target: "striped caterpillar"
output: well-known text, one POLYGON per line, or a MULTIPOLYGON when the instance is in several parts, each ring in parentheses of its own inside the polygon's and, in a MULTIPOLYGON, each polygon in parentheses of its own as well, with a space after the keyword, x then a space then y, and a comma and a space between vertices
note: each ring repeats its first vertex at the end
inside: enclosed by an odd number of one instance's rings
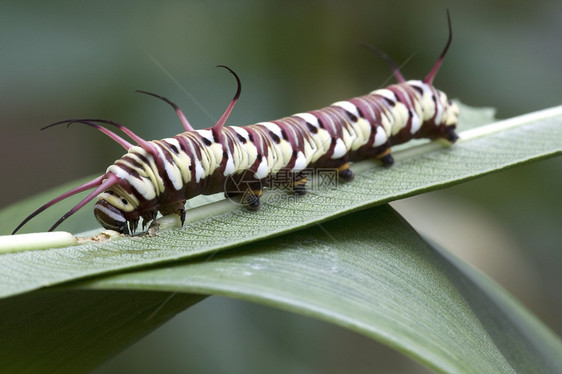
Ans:
POLYGON ((341 180, 348 181, 354 179, 348 163, 365 159, 379 159, 385 167, 393 164, 390 147, 415 138, 446 139, 453 144, 458 137, 454 130, 458 119, 458 106, 447 99, 446 94, 433 87, 433 81, 452 41, 451 21, 447 12, 449 35, 445 48, 424 80, 405 80, 395 63, 385 54, 375 49, 390 65, 398 83, 346 101, 340 101, 321 109, 297 114, 277 120, 241 127, 224 125, 241 93, 241 84, 237 74, 224 65, 235 77, 238 85, 235 96, 214 126, 203 130, 194 130, 178 106, 166 98, 144 91, 140 92, 162 99, 173 107, 186 131, 169 139, 146 141, 124 126, 112 121, 97 119, 74 119, 57 122, 43 128, 64 124, 80 123, 99 130, 124 147, 127 153, 107 169, 106 173, 53 199, 32 213, 15 229, 14 234, 28 221, 55 203, 81 192, 94 189, 90 194, 58 220, 48 231, 53 230, 62 222, 97 196, 94 212, 96 218, 103 227, 127 234, 134 233, 141 217, 143 230, 147 223, 155 220, 157 214, 179 214, 183 226, 186 214, 184 208, 186 200, 201 194, 224 192, 229 196, 240 195, 243 204, 253 211, 259 209, 263 183, 278 179, 281 175, 290 176, 292 190, 299 195, 306 194, 307 171, 316 168, 333 168, 341 180), (136 144, 135 146, 100 124, 114 126, 130 137, 136 144))

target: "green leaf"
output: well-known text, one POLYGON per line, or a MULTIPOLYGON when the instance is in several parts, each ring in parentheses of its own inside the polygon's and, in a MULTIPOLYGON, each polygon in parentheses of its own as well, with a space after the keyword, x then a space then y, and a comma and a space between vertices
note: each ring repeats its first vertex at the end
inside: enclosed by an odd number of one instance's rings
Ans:
MULTIPOLYGON (((562 150, 562 106, 470 130, 461 134, 461 140, 452 147, 445 147, 435 142, 395 152, 396 163, 392 169, 384 169, 373 162, 366 161, 353 164, 357 176, 353 182, 339 185, 336 189, 320 188, 299 199, 277 191, 265 197, 262 209, 258 212, 249 212, 225 200, 190 210, 188 221, 183 229, 161 230, 155 237, 131 237, 122 239, 40 251, 27 251, 0 255, 0 296, 8 296, 52 285, 110 272, 122 271, 190 258, 300 229, 363 209, 397 199, 444 187, 522 163, 559 154, 562 150)), ((13 222, 14 217, 0 214, 0 222, 13 222)))
POLYGON ((439 372, 453 373, 558 372, 562 369, 562 345, 556 337, 489 279, 444 251, 432 248, 387 205, 358 212, 290 235, 250 244, 203 258, 153 269, 111 276, 54 290, 38 291, 6 299, 0 304, 0 336, 11 349, 0 353, 0 362, 10 362, 5 368, 20 371, 34 371, 42 367, 66 371, 87 369, 135 336, 133 327, 142 327, 142 322, 155 323, 198 299, 194 294, 214 294, 243 299, 306 315, 340 325, 388 345, 439 372), (22 347, 32 348, 29 356, 20 354, 22 347))
POLYGON ((0 367, 2 372, 13 373, 83 372, 94 367, 121 349, 144 336, 179 312, 202 299, 205 296, 180 294, 162 306, 162 301, 168 295, 158 292, 118 291, 91 291, 77 292, 73 290, 48 290, 40 292, 34 292, 0 300, 0 367))
POLYGON ((445 251, 432 248, 389 206, 385 205, 349 215, 294 234, 241 247, 230 251, 187 263, 115 276, 81 284, 78 288, 95 289, 150 290, 204 294, 215 294, 252 301, 325 320, 342 326, 382 342, 441 372, 452 373, 559 372, 562 368, 562 344, 558 339, 491 280, 445 251))
MULTIPOLYGON (((562 108, 555 108, 463 132, 460 142, 449 149, 435 143, 397 151, 395 168, 385 170, 370 162, 355 163, 356 180, 337 189, 320 189, 301 199, 285 204, 269 203, 258 213, 247 212, 225 201, 217 202, 190 210, 190 220, 184 229, 161 230, 156 237, 135 237, 63 248, 0 254, 0 290, 6 298, 0 301, 0 336, 2 368, 9 371, 73 371, 86 370, 200 299, 199 294, 219 294, 257 302, 315 317, 343 326, 380 341, 441 372, 556 372, 561 370, 561 343, 556 337, 491 281, 443 251, 433 249, 387 206, 369 208, 389 200, 438 188, 538 158, 561 153, 562 108), (64 282, 68 283, 56 289, 29 291, 64 282), (77 281, 96 275, 96 279, 77 281)), ((14 217, 2 212, 0 223, 13 222, 14 217)), ((9 213, 19 212, 16 205, 9 213)))

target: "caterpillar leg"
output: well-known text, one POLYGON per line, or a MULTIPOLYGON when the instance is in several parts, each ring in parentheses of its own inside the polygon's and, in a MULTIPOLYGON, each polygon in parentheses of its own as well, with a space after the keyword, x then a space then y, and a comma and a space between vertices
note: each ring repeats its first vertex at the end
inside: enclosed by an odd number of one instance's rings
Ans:
POLYGON ((181 226, 183 227, 185 222, 186 217, 186 213, 185 209, 181 208, 182 209, 179 209, 178 213, 180 217, 181 226))
POLYGON ((236 178, 229 177, 225 182, 224 194, 226 198, 237 204, 245 205, 250 210, 258 210, 260 206, 260 198, 263 194, 263 185, 261 180, 257 180, 253 178, 253 172, 246 171, 241 175, 236 178))
POLYGON ((346 163, 337 168, 338 174, 339 177, 344 181, 350 181, 354 179, 354 175, 352 171, 349 167, 349 163, 347 161, 346 163))
POLYGON ((375 157, 378 159, 382 162, 382 166, 385 167, 389 167, 393 165, 394 161, 393 157, 392 157, 390 148, 387 148, 387 149, 375 157))
POLYGON ((445 139, 452 143, 455 143, 459 138, 458 134, 453 130, 455 130, 453 126, 449 126, 449 127, 446 133, 445 134, 445 139))
POLYGON ((246 205, 247 208, 252 211, 257 211, 260 207, 260 198, 263 194, 263 190, 260 188, 256 189, 249 189, 246 191, 242 197, 241 202, 242 204, 246 205))
POLYGON ((150 223, 151 224, 153 224, 156 220, 157 214, 158 214, 157 210, 153 210, 152 212, 146 213, 142 215, 143 220, 142 225, 142 230, 144 231, 146 226, 150 223))
MULTIPOLYGON (((137 228, 138 228, 139 220, 140 219, 136 219, 128 221, 129 230, 130 234, 134 234, 137 228)), ((129 234, 128 232, 127 234, 129 234)))
POLYGON ((293 192, 298 195, 305 195, 307 192, 306 188, 306 184, 308 180, 307 177, 303 176, 303 177, 299 179, 294 181, 292 187, 293 192))
POLYGON ((277 182, 280 182, 279 187, 283 187, 287 188, 297 195, 306 195, 307 191, 306 185, 308 181, 308 177, 309 173, 306 169, 302 171, 296 173, 289 171, 285 174, 279 173, 277 177, 277 182))
POLYGON ((179 216, 180 220, 181 227, 183 227, 186 218, 185 207, 186 200, 179 198, 177 194, 176 197, 170 200, 177 200, 169 204, 163 205, 159 205, 155 203, 143 213, 141 216, 143 220, 142 225, 143 231, 148 224, 150 231, 158 230, 159 224, 156 220, 159 211, 163 216, 172 216, 176 215, 179 216))
POLYGON ((183 126, 186 131, 194 131, 193 127, 191 125, 184 114, 178 106, 170 100, 164 97, 147 91, 142 90, 138 90, 135 92, 146 94, 155 97, 164 101, 170 105, 176 112, 183 126))

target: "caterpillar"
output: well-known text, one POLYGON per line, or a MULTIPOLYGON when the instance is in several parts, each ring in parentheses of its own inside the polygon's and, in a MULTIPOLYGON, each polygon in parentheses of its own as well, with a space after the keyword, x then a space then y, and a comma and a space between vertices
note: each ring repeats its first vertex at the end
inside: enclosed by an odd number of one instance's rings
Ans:
POLYGON ((228 107, 213 127, 195 131, 178 106, 166 98, 146 91, 138 91, 166 101, 176 112, 186 132, 161 140, 146 141, 121 124, 104 119, 72 119, 57 122, 44 127, 77 123, 92 127, 104 133, 123 147, 128 152, 109 167, 104 174, 55 198, 34 211, 18 225, 13 234, 31 219, 46 209, 62 200, 81 192, 93 189, 91 193, 58 220, 48 231, 51 231, 95 197, 94 215, 102 227, 126 234, 134 234, 142 217, 142 227, 155 220, 158 212, 165 215, 178 213, 183 227, 186 214, 184 207, 186 200, 201 194, 212 194, 224 191, 227 196, 240 195, 242 203, 252 210, 259 209, 264 182, 279 179, 281 175, 291 175, 291 189, 298 195, 306 194, 307 172, 315 168, 333 168, 342 181, 351 181, 354 176, 349 166, 350 162, 366 159, 379 159, 384 167, 392 165, 391 146, 409 141, 414 138, 445 139, 452 143, 459 139, 455 131, 459 113, 458 106, 447 98, 446 94, 433 86, 433 81, 452 42, 452 31, 450 17, 447 11, 449 35, 446 45, 429 73, 421 80, 405 80, 398 67, 385 53, 373 48, 391 67, 397 83, 362 96, 336 102, 325 108, 297 114, 277 120, 239 127, 224 126, 241 93, 240 78, 229 67, 218 65, 232 73, 237 82, 237 90, 228 107), (132 144, 101 124, 117 127, 137 144, 132 144))

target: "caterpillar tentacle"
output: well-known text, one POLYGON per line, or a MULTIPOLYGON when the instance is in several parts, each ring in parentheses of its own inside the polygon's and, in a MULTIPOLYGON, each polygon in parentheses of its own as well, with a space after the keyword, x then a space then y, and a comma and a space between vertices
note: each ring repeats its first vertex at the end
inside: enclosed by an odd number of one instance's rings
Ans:
MULTIPOLYGON (((105 190, 111 188, 120 182, 117 176, 110 174, 109 175, 105 175, 101 182, 94 191, 93 191, 79 203, 61 217, 48 231, 52 231, 65 220, 72 215, 86 204, 105 190)), ((101 213, 96 213, 97 219, 102 214, 111 216, 112 222, 116 223, 121 222, 122 224, 118 226, 114 223, 114 227, 109 227, 126 233, 123 228, 127 223, 124 217, 120 216, 120 212, 110 207, 101 213)), ((100 206, 96 205, 95 212, 101 210, 100 206)))
POLYGON ((194 129, 189 122, 186 117, 178 106, 170 100, 164 97, 147 91, 141 90, 136 90, 135 92, 141 93, 155 97, 164 101, 170 105, 172 106, 172 107, 176 112, 183 126, 186 131, 193 131, 194 129))
POLYGON ((52 200, 34 212, 17 227, 14 233, 32 218, 50 206, 78 192, 94 189, 88 196, 56 222, 51 230, 96 196, 94 214, 103 227, 133 234, 142 218, 142 227, 156 218, 156 214, 178 214, 183 226, 186 200, 198 195, 224 192, 226 196, 239 196, 242 203, 252 210, 259 210, 263 187, 272 182, 286 185, 297 195, 305 194, 310 169, 332 169, 342 181, 351 181, 354 176, 349 163, 365 159, 377 159, 386 167, 393 165, 391 147, 414 138, 446 139, 453 143, 458 137, 454 131, 458 118, 458 106, 447 99, 447 95, 433 86, 433 82, 452 40, 451 22, 448 12, 449 38, 438 60, 423 80, 405 80, 395 63, 386 54, 375 49, 391 66, 398 83, 362 96, 334 103, 328 107, 275 120, 246 126, 224 126, 240 95, 241 89, 240 78, 229 68, 220 64, 233 74, 237 82, 237 89, 233 99, 214 126, 206 129, 193 130, 177 106, 161 96, 141 91, 164 100, 174 108, 187 131, 170 138, 160 140, 146 141, 124 126, 112 121, 96 119, 78 119, 61 121, 51 125, 78 122, 98 129, 126 148, 128 152, 107 169, 105 174, 52 200), (98 123, 114 125, 138 144, 132 145, 98 123))
POLYGON ((448 27, 448 39, 446 44, 443 50, 435 64, 428 74, 422 81, 427 84, 432 85, 434 79, 438 71, 447 52, 451 44, 452 40, 452 28, 449 10, 446 10, 447 15, 448 27))
POLYGON ((42 130, 52 127, 57 125, 66 123, 68 128, 72 124, 77 123, 84 124, 97 129, 108 136, 122 146, 127 150, 133 145, 113 132, 96 123, 86 120, 71 120, 69 121, 60 121, 46 126, 41 129, 42 130))
POLYGON ((57 197, 46 203, 32 213, 21 222, 11 234, 14 234, 25 224, 31 219, 42 212, 46 209, 55 204, 69 197, 79 193, 93 188, 98 186, 102 184, 104 178, 106 178, 106 175, 101 175, 103 176, 98 177, 93 180, 75 188, 57 197))
POLYGON ((369 44, 365 43, 360 43, 360 45, 369 50, 376 53, 378 55, 390 66, 394 75, 396 79, 399 83, 403 83, 406 82, 405 78, 404 78, 399 69, 397 64, 395 62, 388 54, 381 50, 369 44))
POLYGON ((218 131, 222 130, 226 122, 241 94, 241 83, 239 78, 237 74, 233 70, 228 67, 224 65, 217 65, 217 67, 221 67, 227 69, 235 78, 237 82, 237 90, 231 102, 225 111, 219 119, 213 128, 218 131))

